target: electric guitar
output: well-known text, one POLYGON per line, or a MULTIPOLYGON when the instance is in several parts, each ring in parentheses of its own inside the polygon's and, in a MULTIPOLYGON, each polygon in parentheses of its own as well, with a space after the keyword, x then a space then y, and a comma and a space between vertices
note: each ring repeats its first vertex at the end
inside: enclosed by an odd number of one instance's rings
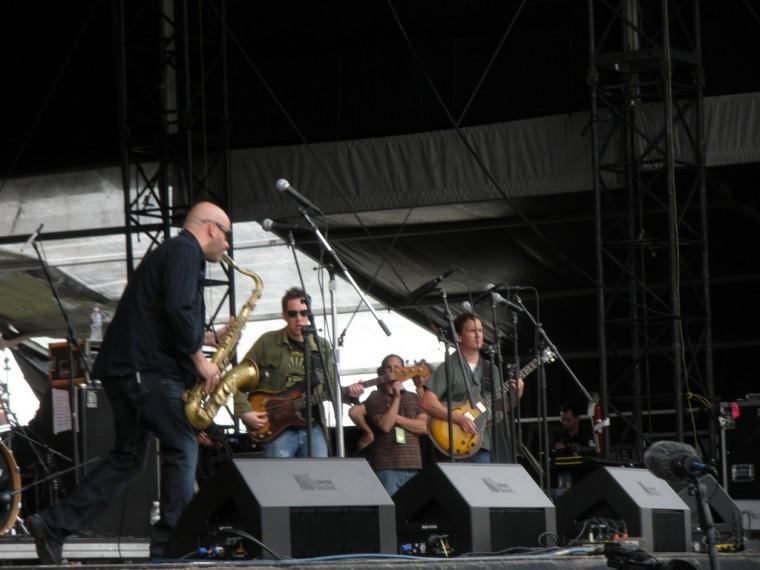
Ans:
MULTIPOLYGON (((452 407, 452 416, 456 411, 468 417, 474 421, 478 432, 473 434, 464 431, 458 424, 452 422, 453 446, 454 458, 464 459, 472 456, 479 450, 482 443, 482 434, 487 422, 487 407, 483 402, 474 400, 469 384, 467 383, 468 398, 462 402, 452 407)), ((448 420, 428 416, 428 434, 436 449, 445 455, 449 455, 449 425, 448 420)), ((535 370, 542 363, 556 361, 556 356, 550 348, 545 348, 538 357, 534 359, 521 369, 519 375, 522 380, 535 370)), ((502 400, 505 396, 506 386, 502 384, 496 394, 496 400, 502 400)))
MULTIPOLYGON (((254 391, 249 394, 248 401, 254 411, 266 412, 267 419, 264 425, 255 430, 249 430, 249 435, 257 444, 265 444, 270 442, 286 429, 291 427, 302 428, 306 427, 306 420, 304 411, 306 407, 306 395, 301 388, 296 387, 283 392, 254 391)), ((390 374, 385 375, 369 380, 359 382, 364 388, 376 385, 396 381, 402 381, 417 376, 430 376, 430 370, 427 364, 421 363, 413 366, 403 367, 390 374)), ((330 399, 329 393, 311 397, 312 404, 330 399)))

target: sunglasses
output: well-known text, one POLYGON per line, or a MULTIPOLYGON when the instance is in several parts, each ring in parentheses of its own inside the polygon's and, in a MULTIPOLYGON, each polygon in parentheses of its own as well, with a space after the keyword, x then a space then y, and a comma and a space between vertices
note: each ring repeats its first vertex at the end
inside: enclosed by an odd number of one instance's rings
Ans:
POLYGON ((289 318, 295 318, 300 315, 302 317, 307 317, 308 315, 308 310, 300 310, 298 311, 294 310, 290 310, 286 312, 286 313, 289 318))
POLYGON ((217 228, 225 234, 225 236, 229 236, 231 233, 231 228, 229 228, 222 224, 213 220, 207 219, 203 219, 202 222, 206 223, 210 223, 214 224, 217 228))

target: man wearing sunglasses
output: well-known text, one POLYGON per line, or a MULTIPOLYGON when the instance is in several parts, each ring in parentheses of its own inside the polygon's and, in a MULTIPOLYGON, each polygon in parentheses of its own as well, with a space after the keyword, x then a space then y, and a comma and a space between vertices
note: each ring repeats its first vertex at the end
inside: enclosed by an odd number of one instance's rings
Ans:
POLYGON ((154 436, 159 440, 161 455, 160 519, 151 528, 150 556, 160 559, 171 532, 193 495, 198 448, 195 431, 184 414, 183 392, 199 380, 210 393, 219 382, 219 370, 202 352, 202 345, 216 345, 215 336, 210 330, 204 333, 205 311, 203 292, 206 261, 217 262, 228 248, 229 218, 221 208, 209 202, 199 202, 188 213, 182 232, 147 253, 127 285, 101 346, 92 371, 93 377, 101 380, 113 412, 115 443, 111 452, 80 485, 56 505, 27 519, 29 530, 34 537, 39 560, 44 564, 61 564, 64 540, 68 535, 91 527, 92 521, 126 490, 128 485, 144 468, 154 436))
MULTIPOLYGON (((332 400, 334 381, 334 366, 331 348, 328 342, 315 334, 304 334, 304 328, 311 326, 304 291, 299 288, 290 288, 282 298, 282 317, 287 325, 282 329, 265 333, 256 341, 246 357, 257 363, 260 371, 260 382, 257 390, 276 393, 305 394, 305 373, 304 358, 307 341, 311 357, 312 417, 315 425, 311 426, 312 457, 328 457, 327 425, 322 400, 332 400)), ((264 456, 272 458, 308 457, 307 429, 291 425, 264 447, 264 456)), ((267 420, 266 412, 253 410, 245 393, 238 392, 235 396, 235 413, 249 429, 258 430, 267 420)), ((341 389, 344 398, 356 398, 364 391, 363 385, 356 383, 341 389)), ((304 409, 295 419, 307 417, 304 409)))

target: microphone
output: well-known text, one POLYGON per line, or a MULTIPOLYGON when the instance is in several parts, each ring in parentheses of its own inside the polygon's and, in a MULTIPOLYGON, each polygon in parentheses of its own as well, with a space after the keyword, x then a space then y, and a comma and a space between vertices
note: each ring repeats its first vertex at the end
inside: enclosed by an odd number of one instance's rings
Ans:
POLYGON ((304 196, 291 186, 289 182, 285 179, 282 178, 277 180, 275 186, 278 191, 288 194, 305 208, 313 210, 323 215, 325 214, 320 209, 304 196))
POLYGON ((500 284, 495 285, 489 283, 486 288, 490 293, 494 301, 498 304, 502 304, 518 312, 524 312, 523 308, 516 304, 504 298, 501 294, 497 292, 500 284))
POLYGON ((667 480, 674 480, 699 476, 705 473, 709 473, 717 477, 714 469, 710 466, 705 464, 692 446, 683 443, 670 441, 661 441, 649 446, 644 455, 644 461, 647 468, 658 477, 667 480))
POLYGON ((505 282, 500 282, 494 285, 490 284, 486 287, 489 289, 495 289, 501 291, 533 291, 535 287, 529 286, 510 285, 505 282))
POLYGON ((22 252, 26 249, 25 248, 33 244, 38 238, 45 223, 41 223, 38 227, 29 237, 22 245, 19 251, 22 252))
POLYGON ((472 304, 468 301, 467 300, 463 302, 462 302, 461 306, 465 313, 472 313, 474 312, 472 304))
POLYGON ((261 225, 264 230, 268 232, 272 232, 276 230, 285 231, 291 231, 310 232, 311 228, 305 226, 289 224, 277 222, 267 218, 262 221, 261 225))
POLYGON ((403 304, 410 304, 415 302, 423 296, 434 289, 438 284, 455 272, 455 270, 449 270, 416 288, 408 294, 403 304))

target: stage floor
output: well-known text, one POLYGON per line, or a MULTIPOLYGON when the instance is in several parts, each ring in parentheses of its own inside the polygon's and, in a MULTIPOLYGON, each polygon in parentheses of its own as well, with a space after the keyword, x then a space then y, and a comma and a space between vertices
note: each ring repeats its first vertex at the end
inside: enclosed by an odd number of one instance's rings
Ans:
MULTIPOLYGON (((553 569, 599 569, 608 568, 606 559, 601 553, 592 553, 592 548, 580 549, 571 554, 566 550, 560 550, 557 555, 538 558, 534 555, 440 558, 418 558, 386 555, 348 555, 310 559, 270 560, 239 560, 191 559, 152 563, 148 560, 148 542, 138 539, 127 539, 120 541, 109 539, 86 539, 78 538, 66 542, 64 552, 69 564, 45 568, 68 568, 73 564, 82 564, 92 569, 101 568, 139 568, 182 569, 187 568, 220 569, 234 567, 254 567, 259 569, 360 568, 372 570, 384 568, 398 570, 422 568, 428 569, 437 568, 471 570, 495 568, 506 568, 524 570, 553 569)), ((11 565, 16 568, 39 568, 33 541, 30 537, 12 537, 0 537, 0 565, 11 565)), ((723 570, 760 569, 760 551, 749 550, 738 553, 719 553, 719 562, 723 570)), ((710 569, 708 556, 701 553, 658 553, 655 558, 663 564, 675 559, 691 562, 699 569, 710 569)))

